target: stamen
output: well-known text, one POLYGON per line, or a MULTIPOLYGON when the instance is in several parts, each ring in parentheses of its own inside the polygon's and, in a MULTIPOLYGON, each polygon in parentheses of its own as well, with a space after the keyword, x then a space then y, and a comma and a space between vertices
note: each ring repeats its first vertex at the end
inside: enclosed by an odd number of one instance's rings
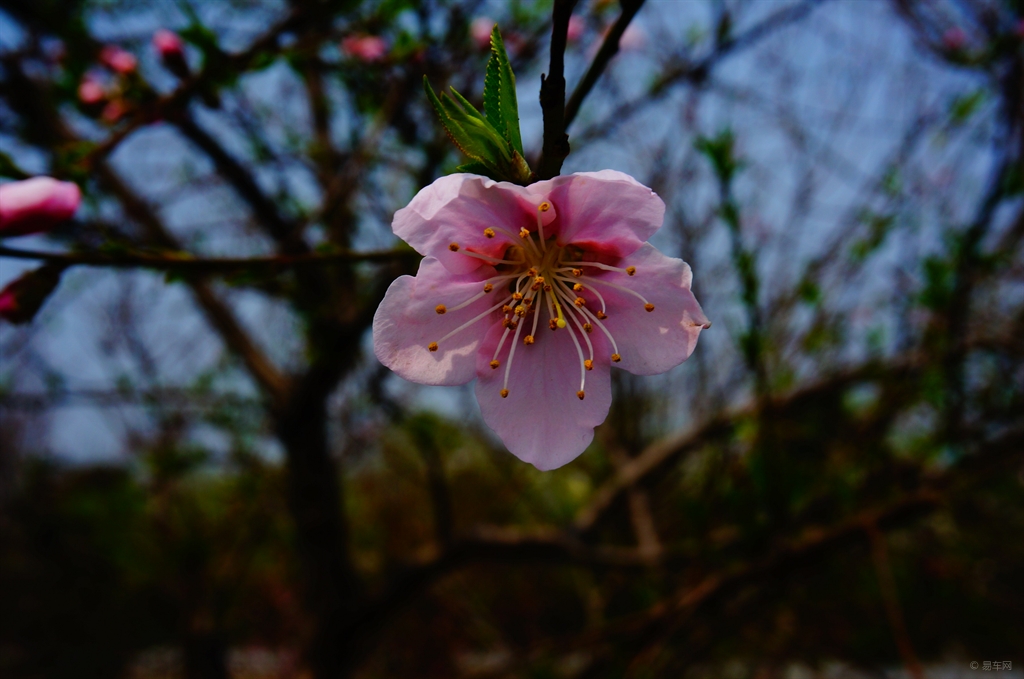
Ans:
POLYGON ((577 392, 577 396, 580 400, 584 400, 585 396, 585 391, 581 390, 577 392))
POLYGON ((518 343, 519 336, 522 329, 521 327, 517 327, 510 348, 508 359, 505 370, 502 392, 501 393, 503 398, 507 397, 508 391, 508 380, 514 356, 518 343))
MULTIPOLYGON (((531 337, 536 335, 539 320, 540 312, 540 308, 533 308, 534 316, 531 333, 530 332, 531 337)), ((532 304, 534 298, 528 298, 525 302, 532 304)))
POLYGON ((520 238, 524 239, 529 239, 530 235, 530 232, 524 227, 523 226, 520 230, 519 234, 520 238))
POLYGON ((550 210, 550 203, 545 201, 538 207, 537 216, 537 226, 541 251, 546 251, 546 238, 544 232, 544 226, 541 214, 550 210))
POLYGON ((600 320, 604 315, 599 311, 595 313, 584 307, 580 310, 585 316, 589 316, 605 334, 611 342, 613 350, 613 361, 617 362, 621 359, 615 359, 614 357, 619 355, 617 345, 613 337, 610 332, 600 320))
POLYGON ((470 320, 460 326, 447 334, 437 341, 438 343, 442 342, 468 327, 474 324, 480 320, 486 317, 494 311, 502 307, 506 301, 502 301, 470 320))
POLYGON ((644 307, 647 312, 651 312, 655 309, 655 305, 654 305, 650 303, 645 303, 644 307))
MULTIPOLYGON (((576 338, 576 334, 570 331, 569 334, 577 351, 579 360, 580 361, 581 375, 580 391, 578 395, 582 393, 585 386, 586 373, 585 360, 581 346, 576 338)), ((582 396, 580 396, 581 400, 582 396)))
POLYGON ((510 330, 506 328, 503 333, 496 348, 493 356, 490 365, 492 369, 496 369, 500 364, 497 358, 510 331, 510 330))
POLYGON ((586 287, 579 283, 573 283, 573 280, 563 275, 556 275, 554 280, 567 284, 572 284, 574 291, 578 292, 581 290, 586 289, 597 297, 601 304, 601 313, 605 312, 607 307, 605 299, 601 293, 594 286, 586 287))
MULTIPOLYGON (((567 313, 573 308, 566 305, 567 315, 579 330, 588 347, 590 359, 594 359, 594 348, 592 343, 585 331, 584 326, 577 317, 576 314, 581 312, 567 313)), ((568 292, 565 288, 564 284, 560 284, 558 292, 567 302, 569 300, 569 296, 568 292)))
POLYGON ((566 322, 564 317, 562 308, 557 299, 553 298, 553 303, 557 313, 557 320, 555 321, 558 328, 566 328, 566 322))
POLYGON ((488 228, 484 229, 483 233, 486 238, 491 239, 495 237, 495 230, 492 228, 488 228))
POLYGON ((428 350, 431 352, 436 352, 438 349, 438 343, 436 342, 431 342, 428 346, 428 350))
MULTIPOLYGON (((496 258, 480 253, 464 250, 461 254, 479 259, 480 259, 490 264, 503 264, 516 266, 523 263, 519 261, 514 261, 496 258)), ((456 242, 449 245, 449 249, 453 252, 458 252, 461 250, 456 242)))
POLYGON ((573 285, 572 289, 576 292, 580 292, 584 290, 584 286, 581 283, 577 283, 573 285))
POLYGON ((635 274, 635 267, 628 267, 626 268, 616 267, 598 262, 582 261, 560 261, 559 264, 565 266, 593 267, 609 271, 624 273, 631 276, 635 274), (632 274, 630 271, 632 268, 632 274))
POLYGON ((621 356, 617 353, 613 353, 611 357, 611 360, 616 363, 621 361, 621 356))
POLYGON ((492 291, 494 286, 490 283, 486 283, 484 286, 483 291, 484 293, 488 293, 492 291))
POLYGON ((594 360, 588 359, 584 361, 584 366, 586 370, 592 370, 593 368, 593 361, 594 360))
POLYGON ((534 344, 534 339, 533 335, 526 335, 524 338, 524 345, 530 345, 534 344))
POLYGON ((574 277, 578 277, 582 276, 583 272, 582 269, 576 268, 572 268, 571 272, 574 277))
POLYGON ((461 247, 457 244, 459 243, 452 242, 454 243, 450 243, 448 247, 450 251, 454 252, 458 252, 460 248, 461 247))
POLYGON ((603 320, 607 318, 607 314, 603 312, 605 311, 598 311, 596 315, 596 319, 603 320))
POLYGON ((581 307, 585 305, 586 304, 586 300, 582 297, 576 297, 573 301, 573 302, 577 307, 581 307))
POLYGON ((629 276, 634 276, 636 272, 636 270, 635 266, 629 266, 625 268, 626 272, 629 276))
POLYGON ((435 312, 440 315, 441 315, 445 314, 447 310, 445 305, 444 304, 440 304, 435 307, 435 312))
POLYGON ((626 287, 609 282, 599 278, 592 278, 591 283, 598 283, 630 294, 640 299, 645 304, 645 308, 649 304, 648 300, 640 294, 626 287))

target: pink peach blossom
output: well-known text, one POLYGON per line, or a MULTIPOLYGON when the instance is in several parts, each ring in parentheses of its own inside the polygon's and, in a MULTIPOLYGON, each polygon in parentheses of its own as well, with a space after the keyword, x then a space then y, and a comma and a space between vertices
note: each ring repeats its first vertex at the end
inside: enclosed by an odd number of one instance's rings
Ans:
POLYGON ((662 224, 665 208, 659 196, 624 173, 606 170, 559 177, 524 187, 469 174, 450 174, 420 191, 393 219, 393 232, 425 256, 415 277, 405 275, 393 281, 372 322, 374 347, 378 360, 407 380, 429 385, 460 385, 477 379, 476 394, 484 419, 514 455, 542 470, 558 468, 580 455, 593 439, 595 427, 605 419, 611 402, 610 368, 613 363, 634 374, 649 375, 667 371, 691 355, 701 330, 710 325, 690 290, 691 272, 685 261, 665 256, 646 242, 662 224))
POLYGON ((967 37, 964 31, 958 27, 954 27, 947 30, 943 36, 943 44, 947 50, 959 50, 965 47, 967 41, 967 37))
POLYGON ((137 67, 137 62, 136 57, 132 54, 115 45, 107 45, 100 51, 99 58, 100 62, 115 72, 123 75, 127 75, 134 72, 137 67))
POLYGON ((111 124, 116 123, 128 113, 128 108, 122 99, 113 99, 103 109, 101 113, 101 117, 104 122, 111 124))
POLYGON ((469 29, 470 36, 477 49, 481 51, 488 51, 490 48, 491 35, 496 22, 492 19, 488 17, 478 17, 471 22, 469 29))
POLYGON ((46 231, 73 216, 81 202, 81 193, 79 187, 71 182, 64 182, 48 177, 41 176, 0 185, 0 237, 16 236, 46 231))
POLYGON ((83 76, 77 91, 78 97, 81 103, 87 106, 94 106, 104 101, 107 95, 103 87, 93 76, 87 74, 83 76))
POLYGON ((371 63, 379 61, 385 57, 388 50, 386 42, 381 38, 377 36, 361 35, 353 35, 343 39, 341 45, 342 51, 349 56, 365 63, 371 63))
POLYGON ((153 46, 162 59, 184 56, 184 43, 178 34, 172 31, 165 29, 159 29, 153 34, 152 41, 153 46))
POLYGON ((568 26, 567 38, 568 42, 573 43, 578 41, 584 34, 586 27, 584 19, 578 15, 573 14, 570 18, 568 26))

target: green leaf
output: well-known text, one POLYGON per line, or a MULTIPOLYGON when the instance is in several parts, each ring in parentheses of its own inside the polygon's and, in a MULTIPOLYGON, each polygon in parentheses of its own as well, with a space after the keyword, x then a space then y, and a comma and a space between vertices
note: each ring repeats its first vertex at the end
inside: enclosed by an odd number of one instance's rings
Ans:
POLYGON ((487 119, 520 156, 525 156, 521 139, 515 79, 498 27, 494 25, 491 36, 491 55, 487 65, 484 90, 484 109, 487 119))
POLYGON ((425 90, 446 132, 451 140, 465 155, 479 162, 485 162, 486 150, 483 145, 470 135, 463 124, 465 116, 442 93, 443 101, 434 93, 425 76, 424 83, 425 90), (445 106, 446 102, 450 106, 445 106))

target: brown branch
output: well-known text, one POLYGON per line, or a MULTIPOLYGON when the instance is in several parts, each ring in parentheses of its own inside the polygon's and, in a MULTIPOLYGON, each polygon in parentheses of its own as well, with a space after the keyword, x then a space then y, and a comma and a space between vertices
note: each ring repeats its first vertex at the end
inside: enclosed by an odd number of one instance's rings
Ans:
POLYGON ((741 35, 720 41, 708 55, 697 61, 682 60, 670 65, 649 87, 647 96, 629 101, 620 106, 601 122, 577 135, 576 139, 589 139, 605 134, 631 117, 648 105, 666 96, 672 85, 682 82, 701 84, 707 79, 712 68, 722 59, 732 53, 755 44, 780 28, 804 17, 813 9, 828 0, 805 0, 798 4, 779 10, 741 35))
POLYGON ((614 56, 618 53, 622 36, 637 13, 644 3, 644 0, 623 0, 621 14, 608 32, 585 74, 574 90, 566 106, 564 116, 564 124, 567 130, 578 113, 583 101, 590 92, 614 56))
POLYGON ((555 0, 552 12, 552 32, 548 74, 541 76, 540 100, 543 114, 543 146, 536 173, 538 180, 549 179, 559 174, 563 162, 570 150, 566 132, 565 113, 565 101, 564 54, 566 47, 569 22, 577 0, 555 0))
MULTIPOLYGON (((636 484, 679 457, 703 445, 708 441, 728 433, 739 419, 756 415, 759 409, 755 404, 718 415, 694 430, 682 432, 655 442, 640 454, 620 467, 614 476, 595 492, 589 505, 579 512, 573 524, 574 530, 581 534, 585 534, 592 530, 613 504, 617 500, 636 484)), ((884 366, 869 364, 833 376, 783 396, 771 399, 762 406, 777 411, 795 402, 843 388, 849 384, 881 374, 887 374, 891 377, 903 377, 913 372, 917 365, 914 359, 906 359, 884 366)))
POLYGON ((885 538, 875 523, 869 522, 863 527, 870 543, 872 559, 886 611, 898 650, 908 673, 913 679, 924 679, 923 669, 910 641, 889 560, 885 538))
POLYGON ((386 250, 362 252, 344 251, 325 254, 305 254, 242 258, 208 258, 194 257, 186 253, 177 253, 173 255, 157 255, 137 253, 111 254, 96 252, 53 253, 34 250, 17 249, 0 245, 0 257, 34 260, 65 264, 71 266, 87 266, 117 268, 140 268, 167 271, 176 271, 200 274, 222 274, 258 270, 271 272, 291 268, 365 262, 391 262, 417 259, 421 256, 411 250, 386 250))

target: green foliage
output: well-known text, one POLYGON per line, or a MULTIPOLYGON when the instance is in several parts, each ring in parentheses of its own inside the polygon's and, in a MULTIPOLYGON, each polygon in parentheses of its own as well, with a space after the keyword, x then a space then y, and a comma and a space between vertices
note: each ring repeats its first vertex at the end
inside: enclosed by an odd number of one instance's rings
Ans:
POLYGON ((450 96, 443 92, 437 96, 424 76, 425 91, 449 138, 472 162, 459 166, 458 171, 478 173, 499 181, 507 181, 524 185, 530 182, 532 173, 524 157, 521 138, 514 76, 498 30, 495 25, 491 40, 491 56, 487 66, 484 94, 484 114, 480 113, 470 102, 452 87, 450 96))
POLYGON ((949 113, 951 122, 956 125, 961 125, 968 121, 972 115, 976 112, 985 101, 987 97, 987 90, 984 88, 980 88, 972 92, 955 98, 951 104, 949 113))
POLYGON ((731 129, 726 128, 713 137, 700 136, 695 143, 695 148, 711 162, 716 175, 720 182, 728 184, 742 167, 742 163, 735 158, 735 137, 731 129))

